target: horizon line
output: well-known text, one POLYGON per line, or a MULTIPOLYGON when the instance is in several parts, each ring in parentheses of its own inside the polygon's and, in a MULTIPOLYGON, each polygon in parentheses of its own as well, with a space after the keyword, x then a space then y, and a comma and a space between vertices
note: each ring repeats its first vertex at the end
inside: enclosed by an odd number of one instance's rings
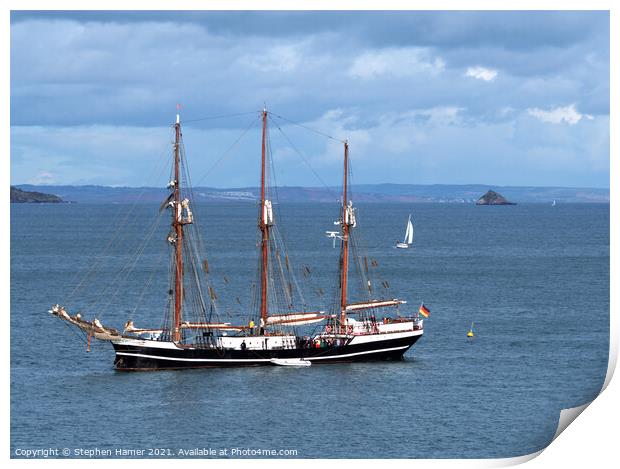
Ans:
MULTIPOLYGON (((609 191, 611 187, 579 186, 532 185, 510 185, 475 183, 434 183, 430 184, 378 182, 379 183, 358 183, 354 186, 374 185, 413 186, 478 186, 491 187, 514 188, 546 188, 569 189, 590 189, 605 190, 609 191)), ((10 186, 58 187, 58 186, 71 187, 98 187, 116 189, 143 189, 147 188, 158 189, 162 187, 158 186, 142 186, 94 184, 40 183, 11 183, 10 186)), ((278 185, 274 187, 285 188, 290 188, 329 189, 341 187, 337 185, 330 186, 322 185, 316 186, 312 185, 278 185)), ((231 187, 201 186, 190 186, 194 189, 203 188, 222 190, 241 189, 256 189, 260 186, 243 186, 231 187)))

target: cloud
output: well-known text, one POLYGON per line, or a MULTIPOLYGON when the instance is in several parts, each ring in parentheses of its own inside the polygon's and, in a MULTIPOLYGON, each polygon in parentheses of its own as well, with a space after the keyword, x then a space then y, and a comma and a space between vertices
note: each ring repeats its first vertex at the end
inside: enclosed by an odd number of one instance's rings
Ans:
POLYGON ((58 127, 27 126, 11 126, 12 149, 11 154, 11 178, 18 183, 28 182, 42 184, 60 183, 107 184, 135 185, 140 179, 151 178, 151 172, 161 171, 162 163, 171 138, 171 128, 128 128, 104 126, 58 127))
POLYGON ((528 114, 538 119, 543 122, 548 123, 559 124, 563 122, 567 123, 570 125, 574 125, 581 121, 584 118, 589 120, 593 120, 593 116, 586 114, 579 113, 576 108, 574 103, 564 107, 558 107, 547 110, 536 108, 528 108, 527 110, 528 114))
MULTIPOLYGON (((597 180, 604 181, 609 170, 609 118, 600 118, 574 129, 567 126, 555 126, 551 129, 540 126, 524 111, 497 109, 497 113, 507 112, 510 118, 497 121, 477 121, 470 116, 468 110, 460 107, 435 107, 380 114, 369 121, 362 109, 339 109, 328 112, 319 120, 303 123, 309 127, 328 132, 337 128, 337 136, 350 136, 350 152, 355 173, 354 183, 368 183, 387 180, 400 183, 435 183, 450 174, 450 181, 457 183, 479 182, 491 178, 499 184, 512 185, 526 184, 546 186, 551 179, 554 185, 578 186, 601 185, 597 180)), ((322 150, 315 151, 311 163, 329 183, 337 184, 342 154, 341 143, 328 141, 322 150)))
MULTIPOLYGON (((415 158, 437 172, 420 174, 426 181, 438 183, 480 178, 463 170, 460 157, 480 164, 492 179, 498 174, 485 155, 510 155, 513 147, 521 154, 569 154, 586 159, 584 148, 598 148, 609 161, 604 123, 609 113, 609 12, 198 12, 108 12, 16 12, 11 15, 11 179, 19 184, 47 171, 59 182, 89 181, 107 184, 142 185, 155 150, 150 143, 165 140, 177 103, 183 104, 182 116, 193 128, 185 127, 187 148, 197 157, 191 163, 199 176, 257 116, 243 115, 220 120, 203 118, 257 111, 265 102, 271 111, 340 139, 349 138, 354 161, 365 161, 357 167, 358 178, 396 182, 408 174, 392 169, 415 158), (524 132, 511 142, 510 136, 518 121, 539 129, 539 134, 524 132), (560 132, 581 135, 579 140, 564 137, 560 132), (383 166, 370 164, 377 159, 383 166)), ((296 146, 315 165, 326 170, 322 177, 338 184, 342 145, 315 141, 290 127, 286 128, 296 146)), ((294 149, 279 136, 279 130, 273 126, 274 154, 282 171, 277 182, 303 184, 317 183, 304 166, 298 167, 294 149)), ((204 184, 255 185, 255 177, 222 168, 216 181, 207 176, 204 184)), ((518 173, 513 166, 506 181, 527 184, 542 167, 541 159, 531 158, 518 173)), ((582 179, 558 171, 546 174, 548 184, 582 185, 582 179)), ((254 140, 241 148, 249 156, 242 162, 253 165, 254 140)), ((608 186, 608 173, 596 184, 608 186)))
MULTIPOLYGON (((514 29, 531 27, 516 24, 514 14, 481 15, 447 14, 429 15, 418 12, 383 13, 373 22, 372 16, 352 14, 345 23, 343 14, 295 15, 280 13, 206 15, 196 14, 141 15, 127 12, 128 21, 123 13, 88 14, 89 21, 58 19, 72 14, 38 14, 13 22, 11 29, 11 122, 16 125, 73 125, 96 124, 149 126, 166 124, 179 101, 191 117, 226 114, 261 108, 263 102, 296 120, 313 119, 334 107, 364 106, 370 113, 455 105, 469 109, 471 115, 490 115, 490 107, 545 108, 559 102, 572 102, 577 95, 584 113, 607 114, 609 97, 609 58, 604 41, 596 41, 584 32, 582 43, 572 39, 567 47, 541 47, 552 39, 548 34, 525 50, 499 47, 496 36, 487 31, 484 35, 472 32, 472 22, 479 25, 500 17, 514 29), (390 19, 390 24, 417 24, 440 27, 432 34, 462 37, 462 47, 445 46, 395 45, 382 47, 362 41, 371 32, 377 34, 378 22, 390 19), (319 23, 314 29, 307 26, 293 36, 242 28, 255 15, 262 24, 286 23, 315 17, 319 23), (458 80, 467 70, 482 59, 487 70, 501 70, 501 83, 483 95, 475 87, 478 80, 458 80), (214 21, 222 17, 228 26, 214 21), (325 33, 325 24, 335 25, 325 33)), ((563 15, 516 15, 555 26, 563 15)), ((604 15, 585 15, 581 20, 587 24, 604 15)), ((576 23, 580 15, 567 15, 576 23)), ((381 32, 388 39, 390 31, 381 32)))
MULTIPOLYGON (((274 169, 279 185, 337 185, 341 183, 343 144, 338 140, 349 138, 355 184, 384 182, 403 183, 469 183, 492 180, 494 184, 527 185, 605 186, 609 176, 609 117, 601 117, 578 126, 541 126, 525 111, 511 111, 511 119, 484 122, 473 119, 468 110, 461 107, 440 106, 379 113, 368 117, 365 108, 333 108, 316 119, 300 121, 303 127, 275 117, 270 127, 270 141, 275 163, 274 169), (333 140, 310 132, 307 128, 332 136, 333 140)), ((33 181, 33 174, 52 174, 57 184, 96 184, 142 186, 158 186, 166 183, 171 157, 171 128, 149 128, 96 126, 52 128, 13 126, 11 130, 11 180, 15 184, 33 181)), ((183 132, 186 151, 194 185, 228 188, 254 186, 258 183, 260 152, 260 127, 258 123, 234 145, 241 133, 238 129, 200 129, 187 124, 183 132)))
POLYGON ((536 172, 546 172, 571 173, 576 176, 576 182, 571 185, 583 187, 591 183, 593 175, 597 174, 608 180, 610 163, 609 153, 610 143, 609 116, 599 116, 595 119, 582 119, 579 125, 560 125, 554 124, 542 125, 527 112, 522 112, 513 123, 514 132, 511 145, 515 151, 522 155, 521 163, 524 168, 536 168, 536 172))
POLYGON ((47 185, 54 184, 57 179, 52 173, 45 171, 39 173, 30 180, 28 181, 30 184, 41 185, 47 185))
POLYGON ((263 72, 290 72, 297 68, 301 61, 301 55, 300 46, 293 44, 288 45, 277 45, 268 49, 267 51, 261 54, 252 54, 244 55, 238 59, 240 63, 251 67, 263 72))
POLYGON ((431 51, 425 48, 411 47, 407 48, 388 48, 384 49, 367 51, 356 57, 349 69, 349 75, 353 77, 365 79, 377 78, 383 76, 392 76, 399 77, 408 76, 420 73, 428 73, 435 74, 441 72, 445 67, 445 62, 439 57, 433 57, 431 51))
POLYGON ((40 19, 65 19, 85 23, 103 22, 135 25, 142 23, 166 23, 173 20, 179 23, 196 25, 218 35, 229 36, 245 35, 256 38, 274 37, 283 39, 305 35, 338 31, 342 32, 343 37, 368 47, 398 47, 417 46, 451 48, 459 50, 491 43, 502 49, 525 50, 554 47, 566 47, 594 36, 608 33, 610 12, 602 11, 425 11, 408 12, 400 11, 225 11, 46 11, 11 11, 11 24, 40 19))
POLYGON ((465 75, 467 76, 486 81, 493 81, 496 77, 498 75, 498 71, 496 70, 479 66, 476 66, 467 68, 465 75))

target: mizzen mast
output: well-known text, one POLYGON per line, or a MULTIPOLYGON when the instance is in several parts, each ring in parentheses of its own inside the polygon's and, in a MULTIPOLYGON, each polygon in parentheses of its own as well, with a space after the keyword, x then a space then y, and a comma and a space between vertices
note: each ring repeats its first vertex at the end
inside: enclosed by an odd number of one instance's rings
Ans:
POLYGON ((342 253, 341 276, 341 290, 340 313, 340 332, 345 334, 346 330, 347 293, 348 266, 349 236, 351 227, 355 226, 355 221, 354 210, 351 202, 348 202, 348 141, 344 141, 344 170, 343 193, 343 209, 341 225, 342 227, 342 253))

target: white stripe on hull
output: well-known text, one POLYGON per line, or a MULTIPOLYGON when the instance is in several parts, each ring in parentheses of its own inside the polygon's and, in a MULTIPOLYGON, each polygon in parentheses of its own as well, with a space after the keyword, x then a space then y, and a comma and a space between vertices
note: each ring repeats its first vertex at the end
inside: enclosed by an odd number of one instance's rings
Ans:
POLYGON ((411 345, 407 345, 403 346, 389 348, 359 352, 357 352, 348 354, 336 355, 321 357, 310 357, 304 358, 309 361, 316 360, 326 360, 334 358, 343 358, 361 355, 377 353, 384 352, 399 350, 409 348, 411 345))
POLYGON ((182 350, 175 343, 167 341, 145 340, 141 339, 127 338, 122 338, 120 339, 110 341, 114 344, 134 346, 165 349, 182 350))
POLYGON ((399 332, 395 332, 374 334, 360 335, 354 336, 350 342, 346 345, 357 345, 365 343, 397 339, 408 337, 418 336, 423 334, 423 330, 421 328, 420 330, 399 332))
POLYGON ((189 358, 180 358, 168 357, 153 355, 139 353, 117 352, 116 351, 116 355, 126 356, 130 356, 163 360, 172 361, 199 362, 268 362, 272 359, 211 359, 189 358))

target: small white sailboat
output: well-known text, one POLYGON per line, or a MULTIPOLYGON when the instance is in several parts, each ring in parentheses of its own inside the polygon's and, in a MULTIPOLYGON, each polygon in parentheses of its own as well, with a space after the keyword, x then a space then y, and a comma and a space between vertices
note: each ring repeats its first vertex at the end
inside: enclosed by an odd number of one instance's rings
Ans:
POLYGON ((404 242, 397 242, 396 247, 399 248, 408 248, 413 242, 413 225, 411 219, 411 215, 410 213, 408 220, 404 238, 404 242))
POLYGON ((556 200, 554 199, 552 203, 553 208, 555 205, 556 207, 556 200))

